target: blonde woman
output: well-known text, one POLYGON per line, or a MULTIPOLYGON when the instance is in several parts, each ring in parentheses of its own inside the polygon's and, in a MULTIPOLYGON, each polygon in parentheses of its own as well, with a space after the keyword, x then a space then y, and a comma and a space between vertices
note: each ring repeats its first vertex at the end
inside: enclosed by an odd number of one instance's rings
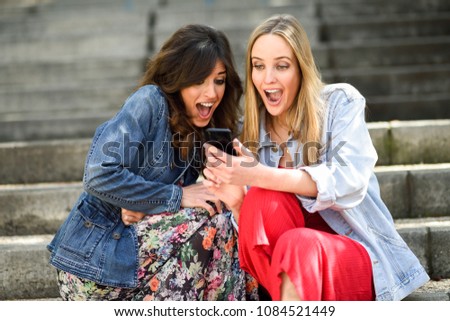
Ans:
POLYGON ((204 184, 231 208, 238 223, 239 237, 239 255, 241 267, 255 277, 275 300, 400 300, 429 280, 427 273, 395 229, 391 215, 380 197, 379 187, 374 171, 377 156, 364 120, 365 98, 350 84, 324 84, 316 67, 307 35, 298 20, 289 15, 278 15, 270 18, 257 27, 250 37, 246 60, 247 67, 244 122, 240 142, 236 141, 237 157, 225 155, 210 145, 206 145, 208 164, 204 172, 207 179, 204 184))

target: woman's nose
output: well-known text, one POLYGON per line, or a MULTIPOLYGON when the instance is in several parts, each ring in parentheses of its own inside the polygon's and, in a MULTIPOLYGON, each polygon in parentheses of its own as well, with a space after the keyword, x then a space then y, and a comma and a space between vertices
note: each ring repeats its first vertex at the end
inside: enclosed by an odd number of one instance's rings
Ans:
POLYGON ((264 77, 264 82, 268 84, 275 82, 275 78, 276 79, 274 71, 270 68, 267 68, 264 77))
POLYGON ((206 85, 205 91, 204 93, 207 98, 213 98, 217 97, 217 92, 215 86, 216 85, 212 82, 206 85))

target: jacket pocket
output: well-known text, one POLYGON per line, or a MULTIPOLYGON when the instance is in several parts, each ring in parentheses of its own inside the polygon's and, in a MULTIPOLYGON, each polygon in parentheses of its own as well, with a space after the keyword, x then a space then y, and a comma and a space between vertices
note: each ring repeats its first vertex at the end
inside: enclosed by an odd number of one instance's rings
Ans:
POLYGON ((90 259, 99 243, 113 227, 115 223, 109 214, 104 212, 104 210, 98 208, 84 199, 74 210, 74 212, 66 228, 66 232, 61 242, 60 247, 67 252, 80 258, 86 260, 90 259))
MULTIPOLYGON (((370 231, 375 235, 377 242, 381 250, 385 256, 390 267, 390 278, 395 278, 398 280, 395 282, 405 282, 403 281, 407 276, 406 269, 413 265, 415 262, 415 257, 407 245, 402 238, 398 235, 386 235, 386 233, 382 233, 370 227, 369 226, 370 231)), ((393 233, 397 233, 394 230, 393 233)))

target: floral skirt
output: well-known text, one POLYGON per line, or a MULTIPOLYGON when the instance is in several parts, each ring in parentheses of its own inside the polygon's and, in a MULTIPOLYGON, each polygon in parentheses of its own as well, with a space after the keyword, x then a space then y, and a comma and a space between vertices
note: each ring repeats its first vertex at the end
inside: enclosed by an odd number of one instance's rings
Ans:
POLYGON ((208 211, 198 208, 185 208, 174 214, 166 213, 155 215, 149 215, 139 222, 133 225, 137 233, 139 245, 138 287, 132 289, 126 288, 117 288, 103 285, 87 280, 79 278, 72 274, 62 271, 58 271, 58 281, 61 295, 63 300, 174 300, 178 301, 211 300, 258 300, 258 285, 255 279, 240 269, 238 257, 237 238, 230 219, 231 213, 227 212, 210 217, 208 211))

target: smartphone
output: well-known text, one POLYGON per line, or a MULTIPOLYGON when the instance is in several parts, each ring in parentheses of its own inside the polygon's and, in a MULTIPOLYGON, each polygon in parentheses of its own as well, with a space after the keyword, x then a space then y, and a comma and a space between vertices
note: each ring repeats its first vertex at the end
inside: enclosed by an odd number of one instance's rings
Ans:
POLYGON ((207 128, 206 131, 206 142, 227 153, 234 156, 237 156, 237 154, 233 147, 231 130, 226 128, 207 128))

